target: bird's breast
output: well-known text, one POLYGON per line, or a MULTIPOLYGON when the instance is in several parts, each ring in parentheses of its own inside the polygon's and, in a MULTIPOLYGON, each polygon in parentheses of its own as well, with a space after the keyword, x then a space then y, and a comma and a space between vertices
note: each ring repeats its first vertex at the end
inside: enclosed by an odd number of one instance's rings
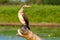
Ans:
POLYGON ((24 15, 19 13, 18 12, 18 17, 20 22, 23 24, 25 24, 25 21, 22 15, 24 15))

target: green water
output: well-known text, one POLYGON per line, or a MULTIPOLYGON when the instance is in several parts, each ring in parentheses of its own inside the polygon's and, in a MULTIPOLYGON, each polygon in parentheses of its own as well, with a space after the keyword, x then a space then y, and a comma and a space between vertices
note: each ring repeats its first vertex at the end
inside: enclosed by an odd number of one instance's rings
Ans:
MULTIPOLYGON (((31 31, 41 37, 42 40, 60 40, 60 27, 31 27, 31 31)), ((17 30, 19 27, 17 26, 12 26, 14 27, 8 26, 0 26, 0 40, 27 40, 24 38, 16 36, 17 30)))

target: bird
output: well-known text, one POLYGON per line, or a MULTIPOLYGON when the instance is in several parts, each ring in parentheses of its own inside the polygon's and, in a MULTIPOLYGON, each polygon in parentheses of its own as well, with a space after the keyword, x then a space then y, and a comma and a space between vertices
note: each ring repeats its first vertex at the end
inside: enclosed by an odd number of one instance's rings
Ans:
POLYGON ((29 22, 27 16, 25 15, 23 11, 25 7, 31 7, 29 5, 25 4, 24 3, 21 7, 21 8, 18 12, 18 16, 20 23, 21 21, 22 26, 23 26, 29 29, 30 31, 29 22))

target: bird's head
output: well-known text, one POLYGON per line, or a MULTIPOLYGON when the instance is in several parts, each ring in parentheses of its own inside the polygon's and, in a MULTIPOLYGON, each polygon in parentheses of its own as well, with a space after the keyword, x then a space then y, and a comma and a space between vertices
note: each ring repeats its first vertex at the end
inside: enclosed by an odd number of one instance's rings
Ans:
POLYGON ((28 7, 32 7, 30 5, 24 4, 22 6, 23 8, 28 7))

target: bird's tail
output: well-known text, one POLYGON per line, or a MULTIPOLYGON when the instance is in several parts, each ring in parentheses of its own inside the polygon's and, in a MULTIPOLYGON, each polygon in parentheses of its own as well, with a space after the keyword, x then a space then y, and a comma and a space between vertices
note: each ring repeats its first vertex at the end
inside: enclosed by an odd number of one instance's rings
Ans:
POLYGON ((29 25, 26 25, 26 26, 30 31, 30 29, 29 25))
POLYGON ((29 25, 23 25, 22 23, 22 27, 28 28, 30 31, 30 29, 29 25))
POLYGON ((29 25, 22 25, 26 28, 24 29, 28 28, 30 31, 30 29, 29 25))

